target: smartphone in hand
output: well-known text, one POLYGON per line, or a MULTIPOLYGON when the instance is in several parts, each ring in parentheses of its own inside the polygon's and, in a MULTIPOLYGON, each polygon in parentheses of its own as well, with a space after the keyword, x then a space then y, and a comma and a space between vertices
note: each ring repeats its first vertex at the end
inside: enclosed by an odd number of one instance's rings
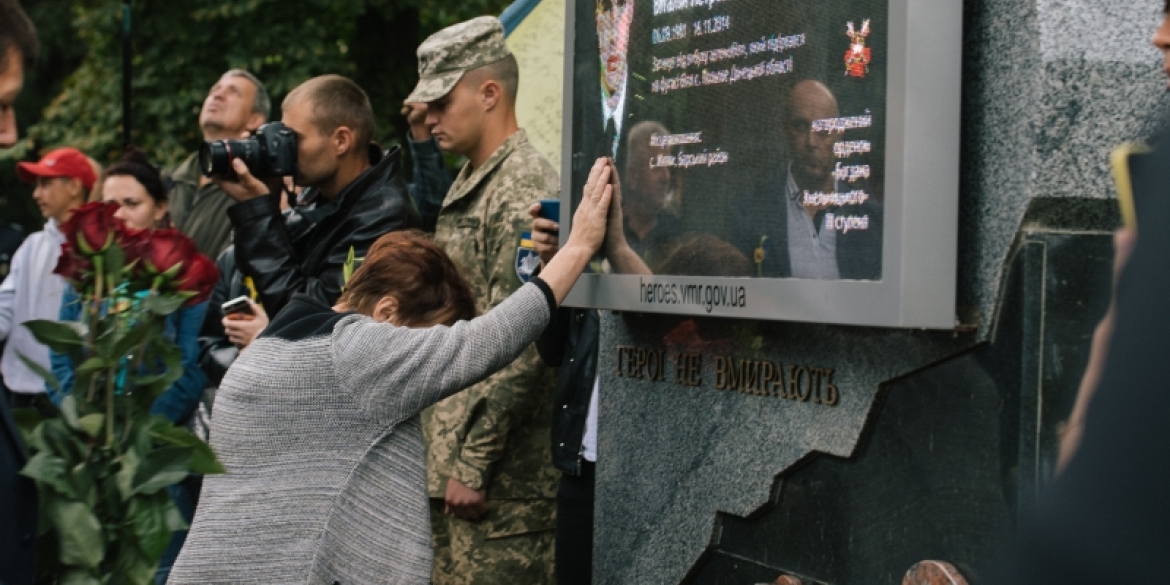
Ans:
POLYGON ((540 217, 559 223, 560 209, 560 201, 557 199, 544 199, 539 201, 541 209, 540 212, 540 217))
POLYGON ((248 297, 243 295, 226 302, 221 305, 222 312, 225 317, 234 320, 251 320, 255 315, 248 297))

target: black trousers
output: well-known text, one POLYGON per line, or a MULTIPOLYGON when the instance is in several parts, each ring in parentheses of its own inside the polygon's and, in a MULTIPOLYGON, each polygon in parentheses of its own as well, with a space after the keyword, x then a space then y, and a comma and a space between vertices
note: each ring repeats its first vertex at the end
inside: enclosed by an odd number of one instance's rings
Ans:
POLYGON ((595 464, 587 461, 582 461, 582 476, 562 475, 558 488, 557 503, 555 557, 555 572, 558 585, 592 585, 592 579, 595 464))
POLYGON ((29 408, 37 408, 36 400, 39 395, 35 394, 25 394, 8 391, 8 400, 10 407, 14 409, 29 408))
POLYGON ((34 409, 40 412, 43 417, 48 418, 56 415, 52 406, 46 394, 42 393, 36 394, 26 394, 13 392, 4 387, 4 394, 3 398, 7 403, 10 409, 34 409))

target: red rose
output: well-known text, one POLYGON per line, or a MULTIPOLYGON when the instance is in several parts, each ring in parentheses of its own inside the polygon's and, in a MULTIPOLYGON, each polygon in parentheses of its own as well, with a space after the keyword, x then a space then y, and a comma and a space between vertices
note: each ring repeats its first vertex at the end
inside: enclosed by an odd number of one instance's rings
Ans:
POLYGON ((125 229, 123 222, 113 216, 120 206, 116 203, 93 202, 86 204, 73 211, 71 217, 59 228, 77 252, 85 256, 94 256, 104 251, 113 241, 115 235, 125 229))
POLYGON ((72 244, 67 241, 61 245, 61 253, 53 273, 61 276, 71 284, 76 289, 80 291, 84 288, 84 284, 93 276, 93 266, 92 262, 76 253, 72 244))
POLYGON ((210 296, 213 288, 219 278, 219 271, 215 263, 206 256, 196 253, 186 262, 178 276, 174 282, 176 290, 180 292, 194 293, 194 296, 187 300, 183 305, 191 306, 207 300, 210 296))
POLYGON ((198 253, 193 241, 187 236, 174 229, 160 229, 154 231, 150 234, 148 242, 141 251, 141 256, 147 270, 152 274, 162 274, 174 268, 181 263, 189 263, 198 253))
POLYGON ((125 254, 125 266, 134 266, 130 277, 136 280, 148 276, 148 272, 145 266, 145 258, 151 246, 152 240, 152 231, 127 228, 117 235, 117 242, 125 254))

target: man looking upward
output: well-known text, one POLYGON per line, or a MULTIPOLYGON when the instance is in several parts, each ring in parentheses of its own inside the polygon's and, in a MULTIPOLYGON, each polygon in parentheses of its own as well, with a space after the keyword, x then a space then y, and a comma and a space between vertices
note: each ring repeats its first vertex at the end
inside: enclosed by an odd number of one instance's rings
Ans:
MULTIPOLYGON (((553 583, 552 552, 557 472, 550 463, 549 433, 552 380, 532 345, 517 360, 496 375, 424 412, 423 423, 428 449, 428 490, 432 499, 432 519, 435 544, 435 585, 553 583)), ((526 211, 531 201, 557 197, 557 172, 533 147, 516 122, 515 103, 519 79, 517 63, 505 44, 502 24, 494 17, 480 17, 442 30, 428 38, 418 49, 420 82, 406 101, 428 103, 426 122, 441 148, 469 158, 441 205, 435 239, 461 268, 477 296, 477 308, 482 314, 501 302, 532 275, 531 265, 536 256, 526 232, 530 222, 526 211)))
MULTIPOLYGON (((168 196, 171 216, 176 227, 194 240, 200 252, 215 259, 231 242, 231 226, 226 211, 234 202, 222 189, 200 172, 197 152, 169 173, 174 183, 168 196)), ((211 88, 202 106, 199 121, 204 140, 239 139, 243 133, 253 131, 266 122, 270 114, 271 102, 264 84, 254 75, 241 69, 232 69, 224 74, 211 88)))

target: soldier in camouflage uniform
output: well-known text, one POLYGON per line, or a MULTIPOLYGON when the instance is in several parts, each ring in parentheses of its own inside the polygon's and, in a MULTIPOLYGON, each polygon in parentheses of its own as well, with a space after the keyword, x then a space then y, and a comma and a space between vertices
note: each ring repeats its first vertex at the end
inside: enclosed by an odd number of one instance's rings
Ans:
MULTIPOLYGON (((543 366, 532 345, 515 362, 487 380, 423 412, 424 435, 428 446, 428 490, 431 497, 435 550, 434 585, 500 585, 553 583, 553 548, 556 488, 559 474, 550 463, 551 372, 543 366)), ((523 284, 540 263, 527 232, 530 222, 526 210, 533 201, 557 197, 559 179, 554 168, 534 148, 516 122, 514 107, 518 77, 517 62, 505 45, 503 28, 496 17, 480 17, 442 30, 428 38, 418 49, 420 82, 407 101, 428 103, 427 123, 442 149, 469 157, 441 205, 435 238, 461 269, 475 291, 480 313, 490 310, 523 284)))

